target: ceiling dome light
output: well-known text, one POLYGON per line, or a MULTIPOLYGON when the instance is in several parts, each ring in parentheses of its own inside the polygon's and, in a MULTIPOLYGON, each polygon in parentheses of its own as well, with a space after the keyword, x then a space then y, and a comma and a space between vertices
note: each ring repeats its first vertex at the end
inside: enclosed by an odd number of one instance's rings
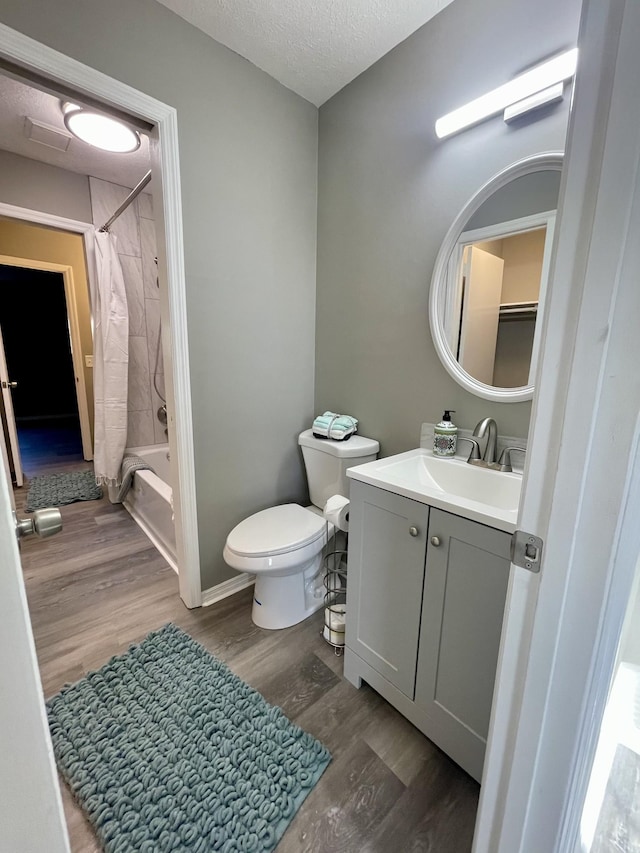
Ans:
POLYGON ((67 102, 63 104, 64 120, 65 125, 72 134, 81 140, 93 146, 110 152, 123 153, 129 153, 138 149, 141 143, 139 134, 123 123, 100 113, 67 102))

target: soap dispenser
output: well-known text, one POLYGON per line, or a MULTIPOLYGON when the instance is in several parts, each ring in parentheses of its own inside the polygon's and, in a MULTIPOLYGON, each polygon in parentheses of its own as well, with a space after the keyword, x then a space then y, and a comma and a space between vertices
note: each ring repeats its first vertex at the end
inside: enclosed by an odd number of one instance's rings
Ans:
POLYGON ((434 436, 433 451, 434 455, 441 457, 454 457, 456 452, 458 427, 451 421, 451 412, 455 410, 445 410, 441 422, 435 425, 434 432, 434 436))

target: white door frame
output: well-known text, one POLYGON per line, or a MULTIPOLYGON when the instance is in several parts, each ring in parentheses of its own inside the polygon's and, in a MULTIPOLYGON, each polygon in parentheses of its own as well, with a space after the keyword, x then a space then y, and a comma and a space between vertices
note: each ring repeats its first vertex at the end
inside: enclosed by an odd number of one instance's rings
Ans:
POLYGON ((15 497, 11 486, 12 482, 9 458, 8 450, 5 437, 4 430, 1 423, 1 415, 0 418, 0 456, 2 456, 2 466, 4 470, 6 481, 9 487, 9 493, 11 506, 15 511, 15 497))
POLYGON ((507 603, 489 742, 474 845, 474 853, 567 853, 576 837, 588 774, 615 660, 615 649, 627 606, 622 590, 629 587, 629 517, 640 512, 637 480, 628 480, 635 456, 636 424, 640 403, 640 339, 637 328, 640 306, 637 272, 640 261, 640 103, 636 97, 638 71, 637 42, 640 37, 640 5, 632 0, 584 0, 580 36, 580 59, 570 124, 544 330, 519 526, 545 538, 541 576, 513 567, 507 603))
MULTIPOLYGON (((0 390, 1 409, 0 428, 2 435, 3 453, 12 459, 16 485, 20 488, 24 482, 16 420, 13 407, 11 381, 6 360, 2 331, 0 329, 0 379, 2 386, 0 390), (5 427, 9 443, 7 448, 5 437, 5 427)), ((9 482, 12 480, 9 475, 9 482)))
POLYGON ((84 460, 93 460, 93 449, 91 437, 89 410, 87 399, 80 331, 75 292, 75 286, 72 266, 45 261, 0 255, 0 265, 13 266, 29 269, 60 273, 63 277, 65 296, 66 312, 68 320, 70 344, 75 382, 75 390, 77 400, 84 460))
MULTIPOLYGON (((167 334, 163 336, 163 353, 167 369, 165 379, 170 422, 169 436, 179 575, 180 596, 189 608, 201 605, 201 584, 196 499, 192 412, 188 349, 181 194, 178 148, 177 115, 174 108, 26 36, 0 23, 0 56, 25 69, 63 84, 121 110, 143 118, 155 125, 154 135, 159 143, 151 146, 154 187, 158 188, 154 198, 158 243, 161 315, 167 334)), ((81 233, 92 232, 93 226, 81 222, 81 233)), ((88 254, 88 264, 93 270, 92 255, 88 254)))

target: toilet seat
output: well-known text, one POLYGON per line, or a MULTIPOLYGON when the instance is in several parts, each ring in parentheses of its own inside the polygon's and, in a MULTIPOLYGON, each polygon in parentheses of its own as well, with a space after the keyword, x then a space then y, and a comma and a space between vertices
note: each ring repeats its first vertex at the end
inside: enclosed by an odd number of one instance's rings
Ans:
MULTIPOLYGON (((296 567, 318 554, 327 542, 327 522, 322 516, 297 504, 284 504, 258 512, 239 523, 229 534, 224 549, 224 560, 233 567, 250 573, 264 572, 275 573, 296 567)), ((329 538, 333 533, 333 525, 329 525, 329 538)))
POLYGON ((238 555, 258 557, 281 554, 304 547, 325 534, 326 523, 324 518, 297 504, 284 504, 258 512, 239 523, 230 533, 227 540, 228 547, 238 555))

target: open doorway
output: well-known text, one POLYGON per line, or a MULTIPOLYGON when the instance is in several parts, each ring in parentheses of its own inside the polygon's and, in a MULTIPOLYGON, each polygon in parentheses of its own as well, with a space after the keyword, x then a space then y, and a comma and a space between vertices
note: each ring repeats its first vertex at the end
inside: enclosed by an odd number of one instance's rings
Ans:
MULTIPOLYGON (((30 41, 19 46, 0 35, 0 49, 5 57, 29 69, 24 71, 15 64, 4 70, 0 85, 8 91, 25 85, 36 93, 28 103, 44 115, 31 115, 28 124, 18 114, 12 124, 22 132, 9 134, 8 119, 0 128, 0 153, 9 173, 20 177, 8 184, 10 195, 0 200, 0 218, 72 232, 82 241, 92 288, 96 285, 94 233, 117 212, 111 232, 116 236, 126 286, 136 280, 131 301, 134 311, 133 355, 137 365, 146 366, 145 381, 135 382, 133 411, 127 415, 134 435, 128 436, 128 446, 163 443, 168 446, 162 459, 168 467, 171 484, 170 514, 175 518, 176 552, 181 599, 191 608, 202 602, 199 559, 190 387, 188 376, 188 353, 180 186, 177 153, 177 122, 174 108, 30 41), (61 86, 67 99, 73 90, 73 103, 93 105, 130 123, 139 133, 142 141, 136 153, 103 157, 97 163, 95 151, 69 137, 61 120, 61 86), (151 166, 152 184, 132 205, 123 202, 151 166), (169 424, 154 423, 153 418, 165 396, 169 424), (45 126, 56 133, 28 134, 26 129, 45 126), (60 178, 64 177, 67 190, 61 188, 60 178), (74 149, 83 162, 76 161, 74 149), (161 344, 158 332, 162 321, 161 344)), ((27 104, 25 98, 7 98, 7 102, 27 104)), ((83 359, 93 351, 82 349, 83 359)), ((86 377, 92 369, 83 365, 86 377)))
MULTIPOLYGON (((93 459, 93 413, 92 324, 84 244, 80 234, 6 218, 0 220, 0 285, 3 301, 0 311, 0 326, 8 353, 1 351, 2 378, 10 387, 2 389, 4 430, 8 437, 7 447, 14 480, 18 486, 22 483, 21 443, 31 460, 31 468, 26 475, 34 474, 33 463, 36 456, 45 467, 62 459, 54 448, 60 439, 65 446, 73 437, 80 440, 79 461, 93 459), (37 441, 31 452, 27 432, 37 441), (50 432, 54 427, 64 428, 64 433, 50 432)), ((69 448, 62 448, 66 462, 69 448)))
POLYGON ((10 446, 14 473, 23 466, 17 455, 22 455, 29 475, 36 459, 46 467, 61 457, 77 456, 79 461, 93 459, 92 333, 86 269, 82 239, 77 235, 3 219, 0 223, 0 285, 2 296, 0 308, 0 326, 4 343, 4 359, 7 376, 11 381, 11 406, 4 406, 5 430, 10 417, 16 421, 7 427, 17 435, 19 448, 10 446), (28 257, 13 257, 18 252, 28 257))
POLYGON ((23 470, 29 477, 30 471, 56 465, 60 456, 82 460, 82 438, 63 277, 59 272, 36 270, 0 264, 0 284, 2 295, 0 302, 0 324, 8 373, 15 385, 12 392, 13 405, 23 470), (25 297, 38 310, 30 311, 25 303, 25 297))

